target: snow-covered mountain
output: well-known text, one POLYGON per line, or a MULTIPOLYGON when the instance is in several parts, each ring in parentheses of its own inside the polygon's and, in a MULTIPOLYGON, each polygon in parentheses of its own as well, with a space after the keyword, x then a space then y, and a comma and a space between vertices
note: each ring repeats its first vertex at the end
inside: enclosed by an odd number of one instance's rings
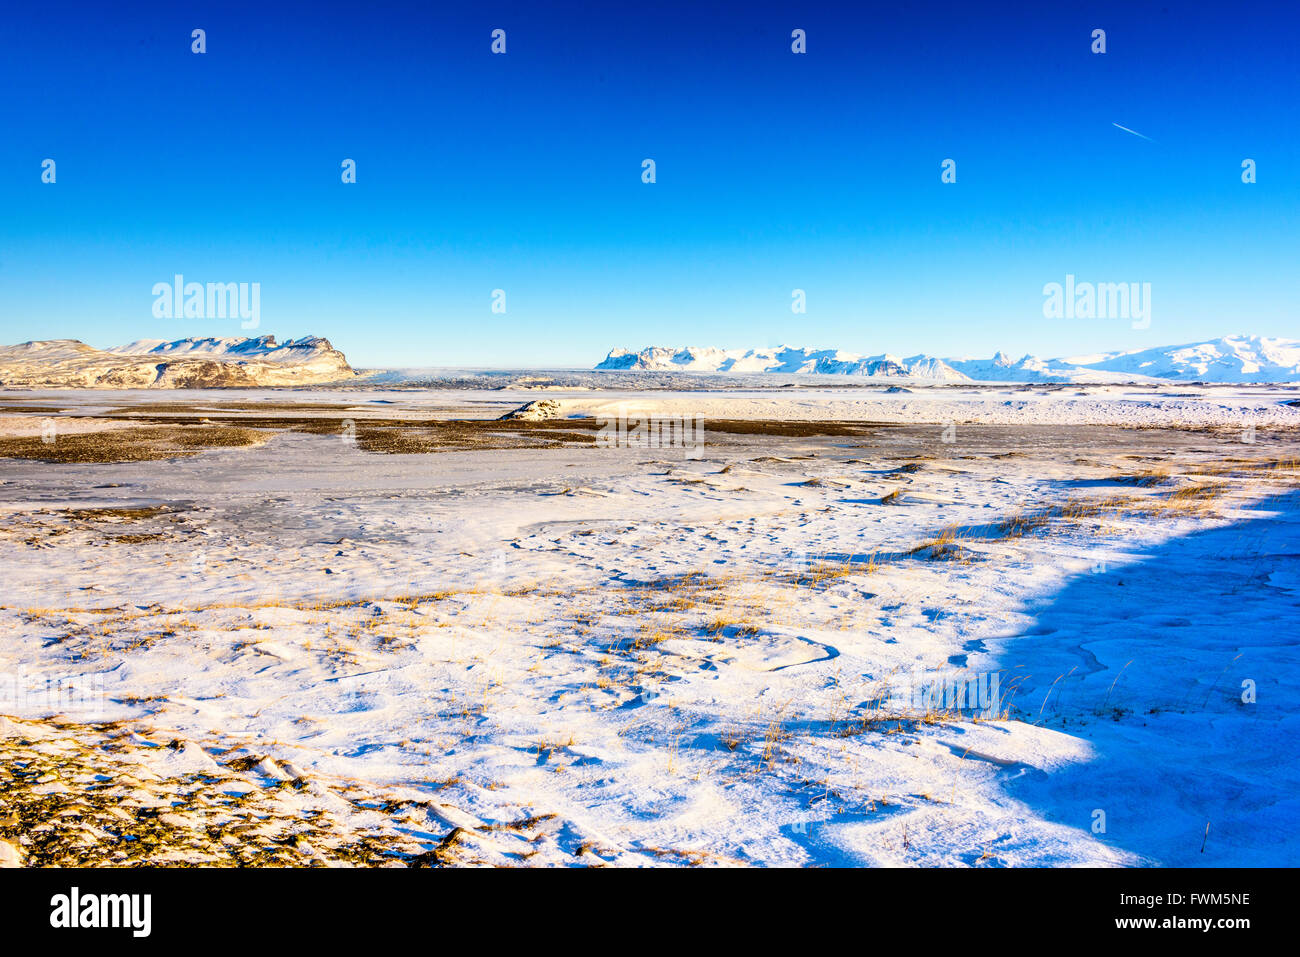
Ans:
POLYGON ((77 340, 47 340, 0 347, 0 385, 35 387, 117 388, 181 388, 275 386, 330 383, 356 377, 345 356, 322 337, 306 337, 277 344, 272 335, 252 338, 187 338, 173 341, 145 340, 101 351, 77 340))
POLYGON ((1084 368, 1112 374, 1149 376, 1164 379, 1222 382, 1263 382, 1300 381, 1300 340, 1252 336, 1231 336, 1197 343, 1096 356, 1081 356, 1062 361, 1084 368))
POLYGON ((130 344, 103 350, 114 355, 157 355, 169 358, 192 357, 239 360, 252 358, 268 361, 303 363, 312 361, 333 350, 328 340, 320 337, 310 336, 277 344, 274 336, 268 335, 260 337, 188 338, 171 341, 156 339, 138 340, 130 344))
POLYGON ((650 347, 635 353, 615 348, 595 369, 600 370, 728 372, 735 373, 834 374, 889 378, 909 378, 959 382, 965 378, 941 360, 923 355, 901 358, 890 355, 863 356, 838 350, 816 350, 784 346, 770 349, 730 350, 711 348, 683 348, 650 347))
POLYGON ((1119 377, 1113 374, 1081 367, 1060 359, 1044 359, 1028 354, 1017 360, 999 351, 990 359, 959 358, 947 360, 951 367, 973 381, 1042 383, 1065 382, 1085 383, 1092 382, 1115 382, 1119 378, 1144 381, 1149 377, 1135 375, 1126 377, 1119 377))
POLYGON ((962 358, 942 359, 921 355, 901 359, 890 355, 862 356, 837 350, 815 350, 789 347, 743 350, 651 347, 635 353, 616 348, 594 368, 598 370, 728 372, 736 373, 837 374, 886 378, 951 381, 1098 383, 1102 382, 1193 381, 1232 383, 1300 381, 1300 340, 1252 336, 1231 336, 1197 343, 1051 359, 1028 355, 1015 359, 1000 351, 990 359, 962 358))
POLYGON ((992 360, 970 359, 949 359, 947 363, 973 380, 985 381, 1048 382, 1199 381, 1222 383, 1281 382, 1300 381, 1300 340, 1252 336, 1231 336, 1201 342, 1137 350, 1084 355, 1045 360, 1028 354, 1017 361, 999 352, 992 360))

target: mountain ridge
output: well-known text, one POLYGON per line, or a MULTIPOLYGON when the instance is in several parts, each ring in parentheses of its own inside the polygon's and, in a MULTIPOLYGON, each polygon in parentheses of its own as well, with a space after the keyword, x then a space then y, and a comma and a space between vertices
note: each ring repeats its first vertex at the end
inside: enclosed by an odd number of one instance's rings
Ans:
POLYGON ((1300 339, 1238 335, 1183 344, 1047 359, 1027 354, 1016 360, 1000 350, 991 359, 934 357, 922 354, 901 358, 888 353, 869 356, 838 350, 783 346, 761 349, 741 349, 650 347, 634 352, 616 347, 594 369, 605 371, 669 371, 849 375, 871 378, 940 381, 1079 383, 1123 382, 1196 381, 1235 383, 1300 381, 1300 339))
POLYGON ((215 388, 322 384, 355 379, 358 375, 326 338, 308 336, 278 344, 272 335, 256 337, 188 337, 172 341, 148 339, 106 349, 97 349, 76 339, 34 340, 0 348, 0 386, 68 388, 215 388))

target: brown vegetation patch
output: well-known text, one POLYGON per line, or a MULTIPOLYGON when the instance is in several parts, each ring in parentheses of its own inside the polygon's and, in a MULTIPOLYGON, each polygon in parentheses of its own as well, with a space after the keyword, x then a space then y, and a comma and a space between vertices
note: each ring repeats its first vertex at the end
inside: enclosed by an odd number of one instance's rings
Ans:
POLYGON ((79 463, 113 463, 158 460, 190 456, 211 448, 241 447, 259 444, 268 438, 266 433, 247 428, 212 426, 191 426, 187 428, 116 429, 93 433, 61 435, 54 442, 46 443, 40 437, 0 438, 0 457, 15 457, 62 464, 79 463))

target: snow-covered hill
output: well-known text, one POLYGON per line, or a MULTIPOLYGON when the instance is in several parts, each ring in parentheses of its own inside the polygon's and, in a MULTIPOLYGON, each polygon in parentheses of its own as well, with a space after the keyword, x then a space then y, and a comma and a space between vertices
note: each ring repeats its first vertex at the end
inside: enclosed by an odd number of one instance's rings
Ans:
POLYGON ((76 340, 47 340, 0 347, 0 385, 32 387, 113 388, 188 388, 319 384, 352 379, 356 376, 344 356, 324 338, 306 337, 277 344, 273 336, 250 338, 187 338, 174 341, 144 340, 101 351, 76 340))
POLYGON ((1052 359, 1026 355, 1017 360, 999 351, 992 359, 961 358, 947 359, 918 355, 902 359, 890 355, 864 356, 841 351, 792 348, 738 350, 652 347, 635 353, 616 348, 594 368, 598 370, 821 374, 946 381, 1031 382, 1070 382, 1079 383, 1163 381, 1198 381, 1232 383, 1300 381, 1300 340, 1251 336, 1231 336, 1197 343, 1052 359))

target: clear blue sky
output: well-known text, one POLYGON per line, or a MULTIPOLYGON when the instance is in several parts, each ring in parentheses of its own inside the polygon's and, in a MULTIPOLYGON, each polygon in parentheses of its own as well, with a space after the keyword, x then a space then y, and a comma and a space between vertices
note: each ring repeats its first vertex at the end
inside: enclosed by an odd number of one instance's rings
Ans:
POLYGON ((787 344, 944 355, 1134 349, 1240 332, 1299 336, 1300 215, 1300 14, 1293 3, 1105 3, 943 4, 671 3, 298 4, 291 14, 266 3, 8 4, 0 35, 0 341, 73 337, 101 347, 141 338, 244 334, 235 320, 154 319, 151 286, 178 273, 196 281, 261 283, 261 333, 328 336, 357 365, 591 366, 612 346, 787 344), (1152 324, 1140 332, 1124 320, 1043 319, 1041 287, 1070 273, 1082 280, 1151 282, 1152 324), (490 54, 490 31, 507 29, 507 55, 490 54), (790 31, 807 30, 808 54, 791 54, 790 31), (1258 161, 1258 183, 1240 183, 1242 159, 1258 161), (357 160, 358 183, 340 183, 342 159, 357 160), (791 314, 793 288, 807 290, 808 313, 791 314), (194 27, 207 30, 207 53, 189 52, 194 27), (944 158, 957 160, 957 184, 939 182, 944 158), (1107 30, 1107 53, 1090 53, 1092 29, 1107 30), (656 159, 658 183, 641 183, 641 160, 656 159), (41 184, 41 160, 57 160, 57 183, 41 184), (506 315, 489 311, 494 288, 506 290, 506 315))

